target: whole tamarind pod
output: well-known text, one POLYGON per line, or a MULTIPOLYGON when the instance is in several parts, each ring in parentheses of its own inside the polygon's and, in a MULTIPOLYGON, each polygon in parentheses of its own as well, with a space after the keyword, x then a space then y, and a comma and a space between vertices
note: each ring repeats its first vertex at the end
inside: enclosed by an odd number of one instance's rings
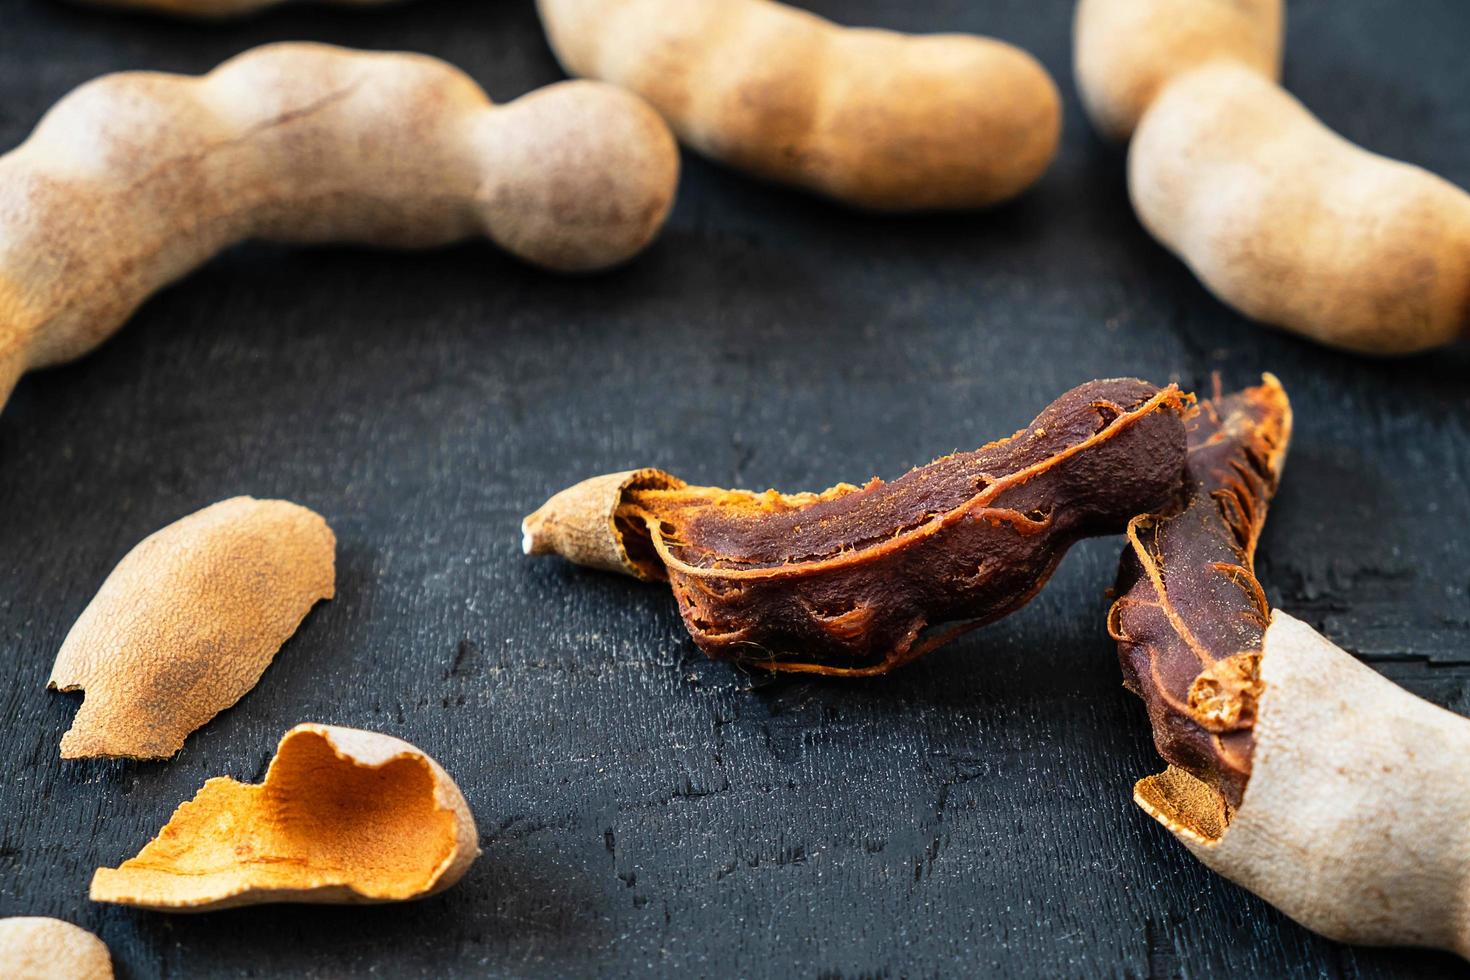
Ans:
POLYGON ((1282 37, 1281 0, 1079 0, 1075 24, 1075 62, 1082 98, 1097 129, 1112 137, 1132 137, 1128 158, 1128 193, 1144 227, 1182 260, 1218 298, 1252 319, 1296 332, 1328 345, 1378 355, 1411 353, 1453 342, 1470 330, 1470 193, 1425 170, 1370 153, 1335 134, 1277 85, 1282 37))
POLYGON ((1137 782, 1133 799, 1207 866, 1257 894, 1309 929, 1343 942, 1431 946, 1470 958, 1470 834, 1470 721, 1409 694, 1282 610, 1270 610, 1252 571, 1254 549, 1284 458, 1291 425, 1290 406, 1274 377, 1258 388, 1202 403, 1190 431, 1187 502, 1181 511, 1133 521, 1110 622, 1129 687, 1144 696, 1166 771, 1137 782))
POLYGON ((538 0, 538 8, 554 53, 570 74, 615 82, 643 95, 661 112, 684 142, 707 156, 770 180, 799 186, 860 207, 889 211, 983 207, 1014 197, 1040 178, 1055 154, 1060 130, 1060 97, 1050 75, 1031 55, 1002 41, 965 34, 912 36, 884 30, 841 27, 817 16, 770 0, 538 0))
POLYGON ((1024 605, 1039 591, 1071 544, 1086 536, 1121 532, 1131 516, 1166 504, 1179 490, 1185 451, 1184 422, 1191 401, 1172 385, 1162 389, 1135 379, 1087 382, 1058 398, 1026 429, 975 451, 946 456, 888 483, 875 478, 862 488, 843 483, 821 493, 759 493, 692 486, 662 471, 648 469, 593 478, 558 494, 525 520, 523 548, 529 554, 559 554, 577 563, 670 583, 693 641, 710 657, 742 660, 772 670, 855 676, 884 673, 975 627, 994 621, 1024 605))
MULTIPOLYGON (((247 14, 295 1, 291 0, 76 0, 89 6, 133 8, 180 16, 207 18, 223 18, 247 14)), ((400 0, 313 0, 343 6, 383 6, 400 0)))
POLYGON ((1237 65, 1218 63, 1180 76, 1161 92, 1134 134, 1128 162, 1128 187, 1138 218, 1154 237, 1180 257, 1216 296, 1251 318, 1281 326, 1326 344, 1370 354, 1404 354, 1451 343, 1470 326, 1470 194, 1426 170, 1364 151, 1328 129, 1282 88, 1237 65))
POLYGON ((0 406, 22 372, 78 358, 111 335, 148 296, 236 242, 253 237, 291 243, 350 242, 405 248, 434 247, 482 234, 526 261, 565 273, 596 270, 628 260, 651 241, 668 213, 677 183, 677 147, 658 115, 633 94, 594 82, 557 83, 495 108, 471 78, 444 62, 417 54, 356 52, 317 44, 287 43, 252 49, 199 78, 141 71, 109 75, 82 86, 54 105, 23 145, 0 158, 0 406))

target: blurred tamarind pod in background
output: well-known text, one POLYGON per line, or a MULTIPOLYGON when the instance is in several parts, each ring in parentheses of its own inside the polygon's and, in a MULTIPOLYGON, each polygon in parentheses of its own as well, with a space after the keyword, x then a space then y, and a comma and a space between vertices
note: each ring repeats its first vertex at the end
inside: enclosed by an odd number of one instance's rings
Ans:
POLYGON ((1219 299, 1254 320, 1290 330, 1329 345, 1368 354, 1407 354, 1455 342, 1470 330, 1470 193, 1419 167, 1367 152, 1332 132, 1278 84, 1283 36, 1283 0, 1079 0, 1074 35, 1075 72, 1084 104, 1097 130, 1114 139, 1128 140, 1128 188, 1133 205, 1144 228, 1182 260, 1219 299))
POLYGON ((813 14, 770 0, 538 0, 538 10, 553 50, 569 74, 612 82, 634 90, 656 107, 684 143, 711 158, 766 179, 801 187, 859 207, 887 212, 982 207, 1014 197, 1037 181, 1054 158, 1060 133, 1060 96, 1047 70, 1027 52, 999 40, 968 34, 909 35, 887 30, 842 27, 813 14))

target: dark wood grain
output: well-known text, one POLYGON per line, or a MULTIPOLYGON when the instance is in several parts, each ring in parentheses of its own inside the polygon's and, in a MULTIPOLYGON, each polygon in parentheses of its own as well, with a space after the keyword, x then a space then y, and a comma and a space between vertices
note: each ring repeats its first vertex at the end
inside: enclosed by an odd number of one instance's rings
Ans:
MULTIPOLYGON (((811 5, 850 22, 995 33, 1038 52, 1068 98, 1063 153, 1035 192, 986 216, 872 218, 750 182, 693 158, 662 242, 624 271, 571 281, 534 272, 481 245, 422 255, 242 246, 149 303, 117 338, 85 361, 24 380, 0 421, 0 913, 61 915, 100 933, 126 976, 563 976, 567 975, 1424 977, 1460 970, 1459 960, 1423 952, 1347 948, 1316 937, 1200 866, 1129 802, 1132 780, 1157 768, 1141 704, 1124 691, 1103 618, 1120 544, 1106 539, 1077 547, 1033 606, 890 677, 856 683, 766 678, 702 659, 685 635, 666 591, 519 555, 517 521, 550 492, 591 473, 655 464, 702 483, 798 489, 885 475, 1014 430, 1058 392, 1096 375, 1241 385, 1272 369, 1294 397, 1298 433, 1258 562, 1271 599, 1431 700, 1470 713, 1470 355, 1465 348, 1389 363, 1344 356, 1250 325, 1218 304, 1138 228, 1124 197, 1121 152, 1096 141, 1080 115, 1069 68, 1069 0, 826 1, 811 5), (258 778, 281 732, 305 719, 375 728, 418 743, 457 777, 479 818, 485 855, 459 887, 426 903, 375 909, 273 907, 182 918, 92 905, 84 897, 92 868, 130 856, 209 775, 258 778), (165 764, 61 764, 56 747, 76 704, 43 688, 60 640, 114 563, 145 534, 210 502, 239 493, 289 497, 323 512, 339 533, 339 598, 315 611, 253 691, 165 764)), ((428 0, 375 12, 296 7, 233 25, 206 27, 27 0, 0 0, 0 148, 18 144, 53 100, 96 73, 134 67, 197 71, 258 42, 295 37, 426 51, 460 63, 502 100, 559 77, 527 2, 428 0)), ((1286 79, 1309 105, 1350 137, 1470 185, 1470 7, 1458 0, 1405 4, 1293 0, 1286 79)))

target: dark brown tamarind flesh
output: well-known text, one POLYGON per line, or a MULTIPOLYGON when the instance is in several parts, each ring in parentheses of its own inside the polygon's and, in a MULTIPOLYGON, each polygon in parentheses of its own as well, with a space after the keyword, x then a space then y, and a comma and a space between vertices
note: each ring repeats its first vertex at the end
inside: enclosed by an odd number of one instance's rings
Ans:
POLYGON ((880 674, 913 659, 969 629, 994 621, 1022 606, 1041 589, 1070 545, 1083 537, 1121 532, 1130 518, 1176 500, 1185 459, 1185 418, 1193 401, 1172 385, 1162 389, 1135 379, 1092 381, 1063 394, 1021 432, 973 451, 946 456, 887 483, 875 478, 862 488, 843 484, 821 494, 761 494, 690 486, 666 474, 646 470, 622 490, 612 519, 629 570, 643 577, 669 580, 692 638, 710 657, 736 659, 771 669, 847 676, 880 674))
POLYGON ((1262 385, 1205 400, 1187 424, 1188 450, 1183 507, 1175 512, 1140 516, 1130 522, 1108 627, 1117 644, 1126 686, 1145 700, 1159 755, 1218 790, 1232 807, 1239 805, 1249 778, 1257 702, 1262 690, 1258 668, 1265 633, 1270 623, 1270 606, 1254 574, 1255 547, 1280 476, 1290 435, 1291 412, 1286 393, 1269 374, 1262 385))

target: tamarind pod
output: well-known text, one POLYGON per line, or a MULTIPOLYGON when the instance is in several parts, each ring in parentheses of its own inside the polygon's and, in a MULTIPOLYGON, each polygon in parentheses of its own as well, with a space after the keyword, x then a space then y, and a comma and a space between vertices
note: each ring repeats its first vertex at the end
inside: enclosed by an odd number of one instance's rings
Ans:
POLYGON ((21 372, 78 358, 111 335, 145 298, 235 242, 253 237, 291 243, 352 242, 404 248, 434 247, 483 234, 525 261, 567 273, 601 269, 632 258, 656 235, 671 205, 677 179, 677 147, 658 115, 634 95, 594 82, 557 83, 495 108, 471 78, 446 63, 423 55, 357 52, 317 44, 287 43, 252 49, 199 78, 141 71, 109 75, 83 85, 54 105, 23 145, 0 158, 0 406, 21 372))
POLYGON ((1108 617, 1129 687, 1144 697, 1166 771, 1137 782, 1133 799, 1209 867, 1254 892, 1308 928, 1344 943, 1428 945, 1470 956, 1470 836, 1470 721, 1406 693, 1290 615, 1270 610, 1252 570, 1255 545, 1284 462, 1291 426, 1290 406, 1278 382, 1268 374, 1262 386, 1205 401, 1190 424, 1185 507, 1171 515, 1134 519, 1120 570, 1119 596, 1108 617))
POLYGON ((802 187, 863 208, 888 211, 983 207, 1014 197, 1039 179, 1055 154, 1060 130, 1060 99, 1055 84, 1040 63, 1019 48, 993 39, 963 34, 912 36, 884 30, 840 27, 820 17, 770 0, 537 0, 551 48, 569 74, 612 81, 645 96, 664 116, 683 141, 703 154, 766 179, 802 187))
POLYGON ((1117 139, 1131 136, 1127 182, 1133 206, 1146 229, 1185 263, 1218 299, 1253 319, 1355 352, 1380 355, 1409 354, 1450 343, 1470 331, 1470 193, 1423 169, 1367 152, 1335 134, 1277 85, 1282 41, 1282 0, 1079 0, 1074 27, 1074 62, 1084 105, 1098 130, 1117 139))
POLYGON ((1330 131, 1282 88, 1238 65, 1216 64, 1179 76, 1160 93, 1135 132, 1128 160, 1128 189, 1140 221, 1153 236, 1183 260, 1214 295, 1251 318, 1291 330, 1330 345, 1370 354, 1405 354, 1451 343, 1470 327, 1470 194, 1424 169, 1367 152, 1330 131))
MULTIPOLYGON (((90 6, 128 8, 153 11, 178 16, 219 19, 252 13, 283 4, 295 2, 295 0, 76 0, 90 6)), ((383 6, 400 0, 313 0, 343 6, 383 6)))
POLYGON ((1131 135, 1145 111, 1168 82, 1181 73, 1214 61, 1235 62, 1270 80, 1279 79, 1284 35, 1284 0, 1079 0, 1073 17, 1074 70, 1082 103, 1095 128, 1106 137, 1124 142, 1131 135))
POLYGON ((1177 494, 1186 452, 1183 418, 1191 401, 1173 385, 1160 389, 1136 379, 1088 382, 1062 395, 1021 432, 975 451, 947 456, 887 483, 875 478, 862 488, 843 483, 819 494, 758 493, 692 486, 660 470, 642 470, 594 478, 561 492, 525 520, 523 547, 528 554, 557 554, 582 564, 670 583, 693 641, 709 656, 739 660, 773 670, 852 676, 882 674, 977 626, 994 621, 1024 605, 1041 589, 1070 545, 1085 536, 1121 532, 1131 516, 1163 505, 1177 494))
POLYGON ((1277 378, 1266 374, 1262 385, 1200 402, 1198 413, 1187 422, 1188 446, 1183 507, 1170 515, 1140 515, 1130 521, 1108 622, 1109 632, 1116 641, 1126 686, 1145 700, 1159 755, 1217 790, 1232 805, 1238 804, 1248 779, 1259 683, 1257 665, 1271 610, 1253 572, 1254 550, 1285 460, 1293 420, 1289 401, 1277 378))
POLYGON ((1276 609, 1264 640, 1259 673, 1261 686, 1250 779, 1239 807, 1231 809, 1209 786, 1176 767, 1138 782, 1134 802, 1168 829, 1204 864, 1266 900, 1307 928, 1342 942, 1378 945, 1415 945, 1445 949, 1470 959, 1470 834, 1470 721, 1406 692, 1292 616, 1276 609))

